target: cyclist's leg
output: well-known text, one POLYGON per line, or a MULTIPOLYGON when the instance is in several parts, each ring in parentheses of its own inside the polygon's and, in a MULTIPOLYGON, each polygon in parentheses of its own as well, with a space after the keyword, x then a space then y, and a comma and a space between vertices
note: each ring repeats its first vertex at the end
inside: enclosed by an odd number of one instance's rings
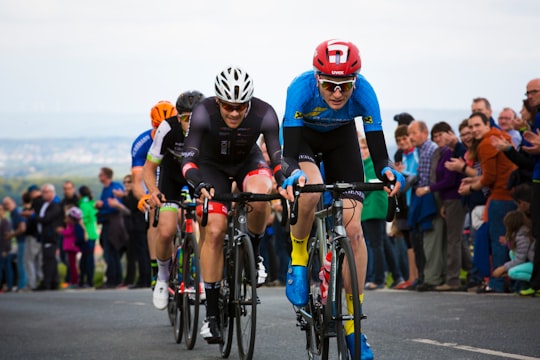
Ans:
MULTIPOLYGON (((341 139, 339 145, 327 150, 323 153, 323 158, 327 183, 338 181, 360 182, 364 181, 364 168, 355 124, 351 123, 335 130, 331 138, 341 139)), ((344 206, 343 221, 346 227, 346 232, 351 244, 354 255, 360 299, 361 304, 363 301, 363 292, 367 266, 367 250, 361 226, 361 217, 364 194, 358 191, 352 191, 344 194, 344 206)), ((373 357, 370 349, 366 344, 364 335, 362 338, 362 359, 369 359, 373 357)), ((348 339, 353 339, 354 324, 351 320, 344 324, 348 339)), ((350 280, 347 276, 348 272, 348 264, 344 266, 344 282, 346 293, 350 295, 350 280)), ((347 305, 349 313, 353 313, 352 299, 347 295, 347 305)))
POLYGON ((177 206, 164 203, 160 210, 160 215, 158 226, 158 233, 159 235, 155 242, 156 257, 158 266, 158 271, 156 285, 153 294, 153 300, 154 306, 161 311, 167 307, 169 297, 168 290, 168 285, 170 269, 170 265, 172 257, 172 248, 171 244, 176 231, 177 215, 177 206))
MULTIPOLYGON (((299 197, 298 204, 298 220, 296 224, 291 227, 290 235, 292 244, 291 263, 287 272, 286 294, 290 302, 294 305, 299 306, 303 306, 307 303, 309 290, 308 288, 307 275, 308 252, 307 249, 308 239, 312 229, 315 209, 320 197, 320 193, 304 193, 299 197)), ((299 162, 300 166, 302 170, 308 178, 310 183, 316 184, 323 182, 319 169, 314 163, 308 162, 299 162)))
MULTIPOLYGON (((248 214, 248 234, 251 240, 258 274, 257 281, 258 285, 262 285, 266 280, 267 274, 263 263, 264 259, 260 255, 260 244, 265 232, 271 212, 271 208, 269 202, 253 202, 250 204, 251 210, 248 214)), ((241 185, 240 190, 248 192, 270 194, 273 187, 272 174, 261 153, 255 153, 250 156, 245 165, 239 172, 239 181, 236 182, 241 185)))
POLYGON ((201 334, 208 343, 221 343, 222 339, 218 321, 219 316, 219 296, 220 292, 223 268, 223 245, 224 237, 227 225, 226 209, 225 205, 215 202, 210 202, 209 207, 208 221, 201 235, 205 237, 201 243, 200 258, 201 271, 204 282, 206 297, 206 318, 201 329, 201 334))

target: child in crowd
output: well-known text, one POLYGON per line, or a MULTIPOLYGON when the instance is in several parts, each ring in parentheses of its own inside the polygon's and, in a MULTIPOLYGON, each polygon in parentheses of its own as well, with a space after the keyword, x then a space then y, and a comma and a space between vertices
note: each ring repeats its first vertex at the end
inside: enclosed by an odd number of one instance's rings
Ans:
POLYGON ((501 277, 507 273, 510 279, 526 282, 530 281, 533 266, 532 262, 534 255, 534 244, 535 240, 532 235, 531 222, 524 212, 518 210, 514 210, 507 213, 504 218, 504 224, 506 228, 506 234, 505 239, 510 251, 510 256, 511 260, 496 268, 493 272, 493 277, 501 277))
POLYGON ((84 245, 85 239, 84 229, 81 224, 82 214, 81 210, 77 207, 70 207, 67 211, 65 223, 67 227, 58 229, 63 237, 63 249, 66 253, 68 257, 68 262, 70 278, 69 288, 76 288, 78 284, 77 254, 80 250, 77 244, 84 245))

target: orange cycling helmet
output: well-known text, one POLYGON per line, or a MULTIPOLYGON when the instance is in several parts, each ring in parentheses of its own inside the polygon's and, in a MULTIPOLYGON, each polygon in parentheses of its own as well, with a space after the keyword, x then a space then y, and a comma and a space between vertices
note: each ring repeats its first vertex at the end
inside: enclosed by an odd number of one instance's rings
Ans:
POLYGON ((150 114, 152 126, 153 128, 157 128, 163 120, 172 116, 177 115, 177 112, 175 107, 171 102, 167 101, 160 101, 152 107, 150 114))
POLYGON ((313 58, 313 65, 316 72, 327 75, 339 77, 352 76, 356 75, 361 70, 361 60, 358 48, 352 43, 347 41, 332 39, 323 42, 317 46, 313 58))

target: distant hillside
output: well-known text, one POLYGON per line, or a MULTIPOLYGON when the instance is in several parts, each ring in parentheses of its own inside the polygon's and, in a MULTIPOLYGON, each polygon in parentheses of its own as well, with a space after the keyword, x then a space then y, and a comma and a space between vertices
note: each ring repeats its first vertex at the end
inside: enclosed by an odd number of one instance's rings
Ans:
POLYGON ((130 150, 133 139, 121 137, 112 137, 110 138, 43 139, 0 139, 0 176, 6 178, 16 177, 21 178, 63 177, 67 178, 74 177, 96 177, 101 167, 106 166, 111 167, 119 177, 129 172, 131 159, 130 150))

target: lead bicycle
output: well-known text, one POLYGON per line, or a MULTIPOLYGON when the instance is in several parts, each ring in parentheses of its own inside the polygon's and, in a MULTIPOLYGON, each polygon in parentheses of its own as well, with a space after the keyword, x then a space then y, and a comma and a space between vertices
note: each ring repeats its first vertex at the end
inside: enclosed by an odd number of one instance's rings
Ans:
MULTIPOLYGON (((354 354, 353 359, 360 359, 361 351, 361 320, 365 319, 360 301, 354 255, 343 222, 343 203, 342 194, 348 191, 368 191, 383 190, 385 185, 381 183, 353 183, 337 182, 333 184, 322 184, 306 185, 302 187, 295 186, 294 193, 294 200, 291 206, 291 215, 290 222, 293 226, 297 220, 297 200, 302 192, 329 192, 332 196, 332 204, 326 208, 320 199, 315 216, 316 234, 311 238, 308 244, 308 272, 309 292, 308 303, 302 307, 295 307, 297 318, 297 325, 306 333, 306 348, 309 359, 328 359, 330 352, 329 338, 337 338, 337 359, 350 359, 343 322, 351 319, 354 323, 354 354), (311 275, 319 272, 319 265, 323 264, 327 252, 332 252, 326 304, 324 303, 320 288, 320 282, 311 275), (346 306, 344 282, 344 270, 345 260, 348 265, 347 275, 351 284, 351 293, 354 311, 350 315, 346 306)), ((393 219, 396 209, 395 196, 389 199, 389 208, 386 220, 393 219)))
MULTIPOLYGON (((257 306, 260 302, 257 293, 257 269, 253 250, 247 227, 247 216, 250 210, 249 202, 258 201, 269 201, 279 199, 286 205, 283 198, 278 194, 259 194, 248 192, 239 192, 237 193, 228 193, 214 194, 212 200, 221 201, 228 203, 227 228, 224 244, 224 269, 219 301, 219 324, 222 334, 223 340, 220 346, 220 350, 222 358, 228 358, 231 352, 235 323, 236 327, 238 351, 240 359, 245 359, 249 360, 253 358, 256 333, 257 306)), ((204 199, 203 214, 201 221, 201 226, 206 226, 208 211, 208 199, 204 199)))

